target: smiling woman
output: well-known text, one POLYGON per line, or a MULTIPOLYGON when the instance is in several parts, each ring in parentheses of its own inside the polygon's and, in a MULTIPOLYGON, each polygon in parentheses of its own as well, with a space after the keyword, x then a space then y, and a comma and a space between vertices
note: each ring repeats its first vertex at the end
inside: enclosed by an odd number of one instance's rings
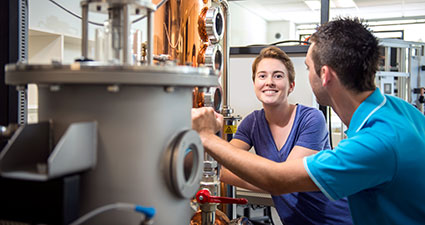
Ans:
POLYGON ((271 105, 278 105, 288 101, 288 95, 292 92, 295 85, 294 81, 290 82, 287 75, 288 71, 283 63, 277 59, 269 58, 264 58, 257 66, 258 70, 255 76, 254 83, 254 87, 257 98, 264 104, 271 105))

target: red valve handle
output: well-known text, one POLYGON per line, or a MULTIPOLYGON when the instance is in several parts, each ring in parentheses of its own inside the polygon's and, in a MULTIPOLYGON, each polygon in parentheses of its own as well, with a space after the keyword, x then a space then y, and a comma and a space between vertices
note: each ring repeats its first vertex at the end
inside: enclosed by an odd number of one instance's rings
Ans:
POLYGON ((202 204, 205 203, 219 203, 238 204, 246 204, 248 203, 247 199, 243 198, 235 198, 225 197, 211 196, 211 194, 209 190, 207 189, 202 189, 196 194, 196 198, 198 202, 202 204))

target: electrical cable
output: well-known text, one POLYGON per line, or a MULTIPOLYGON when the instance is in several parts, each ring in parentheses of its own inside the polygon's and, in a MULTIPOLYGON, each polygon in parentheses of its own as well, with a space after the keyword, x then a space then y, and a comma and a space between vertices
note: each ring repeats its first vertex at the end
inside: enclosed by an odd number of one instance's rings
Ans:
MULTIPOLYGON (((162 5, 168 1, 169 0, 163 0, 157 5, 157 9, 159 9, 162 5)), ((145 16, 147 15, 143 16, 131 22, 134 23, 139 22, 141 20, 147 17, 145 16)))
POLYGON ((112 204, 106 205, 93 210, 79 218, 70 224, 71 225, 78 225, 83 223, 95 216, 110 210, 119 209, 135 211, 141 213, 145 214, 145 220, 149 220, 152 219, 155 214, 155 209, 153 208, 148 208, 133 204, 127 203, 116 203, 112 204))
MULTIPOLYGON (((82 17, 78 15, 67 9, 58 3, 53 0, 49 0, 49 1, 57 6, 66 12, 80 19, 82 19, 82 17)), ((94 22, 88 21, 88 23, 98 26, 102 26, 103 28, 103 24, 94 22)))
POLYGON ((309 44, 311 43, 307 41, 295 40, 286 40, 277 42, 269 44, 272 45, 276 45, 285 43, 289 43, 294 42, 302 44, 309 44))
MULTIPOLYGON (((82 19, 82 17, 67 9, 55 1, 53 0, 48 0, 52 3, 66 12, 77 18, 82 19)), ((88 23, 98 26, 103 26, 105 25, 101 23, 91 22, 93 21, 88 21, 88 23)), ((141 20, 147 17, 145 15, 131 22, 134 23, 139 22, 141 20)), ((169 0, 163 0, 157 5, 157 9, 161 7, 162 5, 168 1, 169 0)))
POLYGON ((253 44, 245 46, 246 47, 258 47, 269 46, 281 44, 285 43, 289 43, 294 42, 302 44, 308 44, 306 45, 312 44, 308 41, 292 40, 284 40, 286 41, 281 41, 269 44, 253 44))

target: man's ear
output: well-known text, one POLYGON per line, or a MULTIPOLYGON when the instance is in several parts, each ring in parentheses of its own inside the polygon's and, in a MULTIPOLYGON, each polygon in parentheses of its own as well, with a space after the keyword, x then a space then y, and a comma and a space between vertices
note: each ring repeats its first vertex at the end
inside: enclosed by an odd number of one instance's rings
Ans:
POLYGON ((320 71, 321 74, 320 75, 322 82, 322 86, 326 86, 336 78, 336 74, 334 70, 330 67, 327 65, 323 65, 320 71))

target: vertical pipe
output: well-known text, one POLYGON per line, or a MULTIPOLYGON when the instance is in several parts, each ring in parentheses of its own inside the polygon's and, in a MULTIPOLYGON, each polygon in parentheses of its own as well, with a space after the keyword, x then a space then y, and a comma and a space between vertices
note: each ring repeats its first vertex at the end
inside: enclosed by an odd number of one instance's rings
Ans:
POLYGON ((412 58, 413 46, 411 45, 409 45, 409 47, 405 53, 407 55, 406 58, 406 69, 409 74, 409 75, 406 79, 406 100, 410 103, 412 103, 412 92, 411 88, 412 68, 411 63, 412 65, 412 58))
MULTIPOLYGON (((401 56, 404 49, 402 48, 396 48, 396 64, 394 65, 397 69, 398 72, 406 72, 404 69, 404 64, 402 60, 400 59, 402 58, 401 56)), ((397 85, 398 95, 401 99, 405 100, 404 95, 404 87, 405 79, 402 77, 397 77, 397 85)), ((391 67, 393 66, 392 64, 391 67)))
MULTIPOLYGON (((406 68, 406 61, 405 63, 406 57, 406 53, 405 55, 406 48, 404 48, 400 47, 402 48, 397 48, 396 62, 398 63, 398 72, 408 72, 406 68)), ((407 101, 406 93, 407 89, 406 91, 407 78, 405 77, 398 77, 397 82, 398 96, 402 99, 406 101, 407 101)))
POLYGON ((390 68, 391 51, 391 47, 385 46, 385 56, 384 71, 391 71, 390 68))
POLYGON ((154 47, 153 47, 154 23, 154 18, 153 11, 149 9, 148 8, 147 22, 147 26, 148 30, 147 35, 148 35, 147 38, 148 45, 147 46, 147 59, 148 65, 152 65, 153 63, 153 51, 154 47))
POLYGON ((111 33, 112 55, 113 59, 117 62, 122 62, 123 60, 123 55, 121 54, 123 50, 123 43, 122 39, 124 35, 123 34, 123 14, 122 7, 118 6, 114 6, 108 9, 110 14, 109 19, 110 17, 111 33))
POLYGON ((215 224, 215 212, 205 212, 203 209, 201 213, 201 219, 202 217, 201 222, 202 220, 201 224, 204 225, 211 225, 215 224))
MULTIPOLYGON (((328 22, 329 20, 329 1, 331 0, 321 0, 321 11, 320 24, 324 24, 328 22)), ((319 105, 319 109, 324 115, 326 119, 327 117, 327 106, 319 105)), ((326 122, 328 123, 331 122, 327 120, 326 122)))
POLYGON ((230 56, 229 52, 230 48, 230 14, 229 7, 227 1, 222 0, 224 1, 221 1, 221 5, 222 5, 224 10, 225 32, 224 30, 225 34, 223 41, 223 48, 225 60, 222 62, 224 63, 223 68, 223 76, 222 80, 223 90, 223 108, 230 108, 229 84, 229 74, 230 56))
POLYGON ((204 152, 204 161, 215 161, 213 157, 211 156, 206 152, 204 152))
POLYGON ((129 38, 130 40, 130 29, 131 23, 130 25, 129 6, 126 4, 125 4, 122 9, 123 19, 123 44, 123 63, 126 64, 130 64, 131 62, 131 58, 130 43, 129 38))
POLYGON ((88 3, 87 1, 83 1, 81 2, 82 12, 82 41, 81 52, 83 59, 89 58, 88 57, 88 3))

